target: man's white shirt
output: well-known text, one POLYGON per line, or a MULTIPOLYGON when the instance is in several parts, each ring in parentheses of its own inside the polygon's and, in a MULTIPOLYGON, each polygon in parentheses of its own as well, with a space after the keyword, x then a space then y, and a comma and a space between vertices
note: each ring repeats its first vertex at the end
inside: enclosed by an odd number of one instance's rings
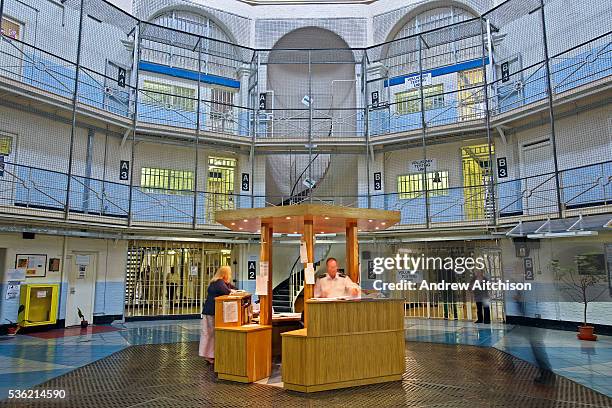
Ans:
POLYGON ((352 281, 348 276, 342 276, 338 274, 332 279, 327 273, 325 276, 318 279, 315 285, 314 292, 314 297, 338 297, 351 296, 351 289, 355 288, 359 289, 359 286, 352 281))

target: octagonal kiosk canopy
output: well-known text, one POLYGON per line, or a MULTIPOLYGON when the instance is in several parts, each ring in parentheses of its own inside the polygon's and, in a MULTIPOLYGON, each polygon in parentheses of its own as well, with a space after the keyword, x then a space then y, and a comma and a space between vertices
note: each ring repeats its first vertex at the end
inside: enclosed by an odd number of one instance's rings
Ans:
MULTIPOLYGON (((261 234, 260 262, 268 262, 267 296, 261 296, 260 324, 270 324, 272 316, 272 233, 301 234, 307 250, 308 263, 314 263, 314 234, 341 233, 346 233, 346 272, 353 282, 359 282, 359 258, 357 232, 378 231, 386 229, 400 221, 400 212, 387 210, 343 207, 330 205, 314 204, 301 204, 285 206, 216 211, 216 221, 234 231, 257 233, 261 234)), ((313 297, 314 284, 304 284, 305 314, 307 300, 313 297)))

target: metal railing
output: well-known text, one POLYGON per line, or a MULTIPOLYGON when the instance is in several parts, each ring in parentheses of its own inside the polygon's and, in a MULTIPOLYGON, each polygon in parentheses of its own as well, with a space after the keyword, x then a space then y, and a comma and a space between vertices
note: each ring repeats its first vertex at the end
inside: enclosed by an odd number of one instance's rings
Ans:
MULTIPOLYGON (((128 200, 129 184, 73 175, 68 210, 70 217, 97 223, 126 224, 129 217, 136 225, 184 229, 216 225, 213 212, 223 209, 257 208, 288 203, 291 196, 266 196, 247 194, 228 194, 188 190, 172 190, 138 186, 132 186, 132 202, 130 207, 128 200)), ((407 197, 405 193, 392 193, 365 195, 313 196, 313 203, 351 207, 368 207, 375 208, 401 211, 400 225, 407 227, 462 225, 473 223, 491 223, 495 221, 485 194, 486 185, 473 186, 453 187, 440 191, 417 191, 407 197)), ((53 219, 61 217, 66 208, 66 192, 68 177, 67 173, 6 162, 0 177, 0 214, 42 217, 53 219)), ((554 171, 541 174, 496 182, 494 186, 496 222, 515 216, 532 216, 547 217, 557 212, 554 171)), ((566 169, 560 171, 562 205, 565 210, 579 209, 585 207, 603 207, 606 212, 612 204, 612 160, 566 169)))

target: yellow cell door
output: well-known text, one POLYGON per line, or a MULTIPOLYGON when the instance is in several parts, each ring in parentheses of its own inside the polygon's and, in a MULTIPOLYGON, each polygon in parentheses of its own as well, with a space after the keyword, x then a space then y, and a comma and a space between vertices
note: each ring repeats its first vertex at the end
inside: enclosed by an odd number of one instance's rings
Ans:
POLYGON ((214 222, 214 216, 216 211, 233 209, 235 208, 234 193, 234 184, 236 160, 232 158, 209 157, 208 168, 206 208, 207 222, 214 222))
POLYGON ((483 73, 481 68, 471 69, 472 70, 460 71, 458 74, 458 94, 459 120, 473 120, 483 117, 484 113, 484 93, 483 86, 484 82, 483 77, 483 73))
MULTIPOLYGON (((489 148, 488 144, 483 144, 479 145, 467 146, 461 149, 462 155, 462 166, 464 185, 464 209, 466 220, 481 220, 491 216, 493 211, 493 200, 489 193, 490 175, 491 168, 489 158, 489 148)), ((494 153, 494 146, 491 146, 491 157, 494 153)))

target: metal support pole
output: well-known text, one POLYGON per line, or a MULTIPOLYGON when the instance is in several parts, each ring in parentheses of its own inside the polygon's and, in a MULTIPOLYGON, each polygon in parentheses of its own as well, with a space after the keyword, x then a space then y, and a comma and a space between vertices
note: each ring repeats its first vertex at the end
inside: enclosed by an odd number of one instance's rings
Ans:
MULTIPOLYGON (((312 181, 312 125, 313 113, 312 106, 313 102, 312 97, 312 74, 311 49, 308 52, 308 91, 309 111, 308 134, 308 185, 310 186, 312 181)), ((310 189, 309 194, 309 200, 312 204, 312 187, 308 187, 310 189)))
POLYGON ((365 51, 362 62, 362 87, 364 95, 363 97, 364 103, 364 118, 366 149, 366 168, 367 190, 367 207, 371 209, 371 192, 370 185, 371 181, 370 177, 371 173, 370 164, 370 140, 369 117, 370 106, 369 93, 367 78, 367 73, 366 56, 365 51))
POLYGON ((80 69, 80 63, 82 43, 82 34, 84 10, 84 0, 81 0, 80 5, 79 27, 77 43, 76 68, 75 71, 75 83, 72 98, 72 113, 68 163, 67 182, 64 213, 64 219, 67 220, 69 215, 70 203, 70 195, 72 172, 72 166, 74 151, 74 142, 76 130, 76 107, 78 96, 78 89, 80 69))
POLYGON ((135 71, 134 80, 133 116, 132 121, 132 144, 131 148, 130 171, 129 185, 128 204, 128 226, 131 226, 132 222, 132 204, 133 198, 134 178, 135 156, 136 129, 138 108, 139 90, 139 63, 141 52, 140 35, 141 23, 139 20, 134 32, 134 53, 133 70, 135 71))
POLYGON ((0 0, 0 23, 1 23, 4 13, 4 0, 0 0))
POLYGON ((553 93, 550 69, 550 63, 548 45, 546 25, 545 19, 544 0, 540 0, 540 12, 541 18, 543 39, 545 62, 546 81, 549 109, 549 114, 551 130, 551 141, 553 152, 553 159, 555 175, 555 181, 558 217, 563 218, 563 207, 560 190, 561 186, 559 176, 558 159, 556 141, 555 120, 553 102, 553 93))
POLYGON ((193 207, 192 228, 195 229, 197 222, 197 207, 198 185, 199 157, 199 148, 200 128, 201 124, 200 121, 201 111, 201 63, 202 53, 201 38, 199 38, 197 48, 198 48, 197 89, 196 116, 195 148, 195 161, 194 170, 193 207))
POLYGON ((260 59, 260 54, 257 52, 257 67, 254 73, 250 73, 255 79, 255 85, 252 89, 255 91, 251 96, 251 109, 255 116, 253 117, 251 133, 251 144, 250 148, 251 168, 251 208, 255 208, 255 196, 254 192, 255 184, 255 145, 256 141, 257 119, 259 115, 259 81, 260 59))
POLYGON ((422 53, 422 46, 423 40, 420 34, 418 38, 419 44, 418 54, 419 58, 419 88, 421 113, 422 133, 423 168, 422 174, 425 199, 425 207, 426 227, 429 228, 430 221, 428 189, 427 170, 427 165, 426 128, 425 108, 423 86, 423 76, 422 53))
MULTIPOLYGON (((486 55, 484 23, 484 18, 481 17, 480 21, 481 31, 482 63, 484 93, 485 111, 485 122, 488 146, 489 170, 489 192, 492 202, 492 224, 496 225, 496 212, 495 187, 494 183, 495 183, 494 171, 495 167, 493 161, 493 156, 492 147, 493 149, 492 136, 490 126, 490 117, 489 104, 488 89, 487 74, 486 55)), ((489 48, 489 58, 491 58, 492 50, 489 48)), ((485 200, 485 217, 486 215, 486 198, 485 200)))

